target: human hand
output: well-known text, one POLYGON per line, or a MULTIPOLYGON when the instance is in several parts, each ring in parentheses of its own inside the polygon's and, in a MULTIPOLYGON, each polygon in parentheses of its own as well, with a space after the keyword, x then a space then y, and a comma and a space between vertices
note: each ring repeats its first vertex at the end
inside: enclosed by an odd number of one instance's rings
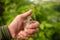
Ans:
POLYGON ((37 31, 38 33, 38 29, 39 23, 35 21, 32 23, 28 25, 26 26, 28 27, 24 27, 25 23, 26 25, 25 19, 32 14, 32 10, 29 10, 29 11, 23 14, 17 15, 15 19, 12 21, 10 25, 8 25, 8 28, 13 39, 14 38, 19 38, 24 39, 30 37, 36 33, 37 31))

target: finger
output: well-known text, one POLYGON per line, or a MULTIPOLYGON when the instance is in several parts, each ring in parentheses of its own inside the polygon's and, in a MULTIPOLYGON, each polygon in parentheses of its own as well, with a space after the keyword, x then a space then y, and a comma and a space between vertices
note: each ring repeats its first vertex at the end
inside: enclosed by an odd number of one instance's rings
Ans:
POLYGON ((38 33, 38 28, 34 29, 27 29, 23 30, 28 34, 31 35, 36 33, 37 31, 38 33))
POLYGON ((27 39, 27 35, 26 32, 22 31, 19 32, 17 37, 23 39, 27 39))
POLYGON ((26 13, 22 14, 21 15, 22 18, 26 18, 32 14, 32 10, 27 11, 26 13))
POLYGON ((34 22, 29 25, 24 28, 29 28, 27 29, 31 28, 32 29, 40 27, 39 26, 39 22, 34 22))

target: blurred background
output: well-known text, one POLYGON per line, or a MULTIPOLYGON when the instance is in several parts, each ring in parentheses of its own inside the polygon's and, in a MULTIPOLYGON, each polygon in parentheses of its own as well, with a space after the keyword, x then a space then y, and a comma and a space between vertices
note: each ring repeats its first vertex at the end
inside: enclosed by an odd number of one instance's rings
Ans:
POLYGON ((31 16, 33 19, 39 22, 40 22, 39 31, 33 38, 29 38, 29 40, 60 40, 60 0, 0 0, 0 26, 5 25, 6 25, 10 24, 13 19, 19 14, 23 13, 29 10, 30 9, 34 10, 33 11, 33 14, 31 16))

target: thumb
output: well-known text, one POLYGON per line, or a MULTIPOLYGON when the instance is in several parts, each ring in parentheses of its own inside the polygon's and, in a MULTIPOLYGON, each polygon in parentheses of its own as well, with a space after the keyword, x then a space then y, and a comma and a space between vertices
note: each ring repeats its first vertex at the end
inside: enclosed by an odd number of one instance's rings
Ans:
POLYGON ((28 11, 23 14, 21 14, 22 19, 23 18, 26 18, 32 14, 32 10, 30 10, 28 11))

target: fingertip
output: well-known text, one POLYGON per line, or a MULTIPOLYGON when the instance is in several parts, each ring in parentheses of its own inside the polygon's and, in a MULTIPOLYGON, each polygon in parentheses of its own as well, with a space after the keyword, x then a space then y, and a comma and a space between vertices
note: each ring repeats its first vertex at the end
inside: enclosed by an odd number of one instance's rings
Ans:
POLYGON ((32 10, 30 10, 21 15, 22 18, 26 18, 32 14, 32 10))
POLYGON ((28 16, 32 14, 32 10, 30 10, 26 12, 26 16, 28 16))

